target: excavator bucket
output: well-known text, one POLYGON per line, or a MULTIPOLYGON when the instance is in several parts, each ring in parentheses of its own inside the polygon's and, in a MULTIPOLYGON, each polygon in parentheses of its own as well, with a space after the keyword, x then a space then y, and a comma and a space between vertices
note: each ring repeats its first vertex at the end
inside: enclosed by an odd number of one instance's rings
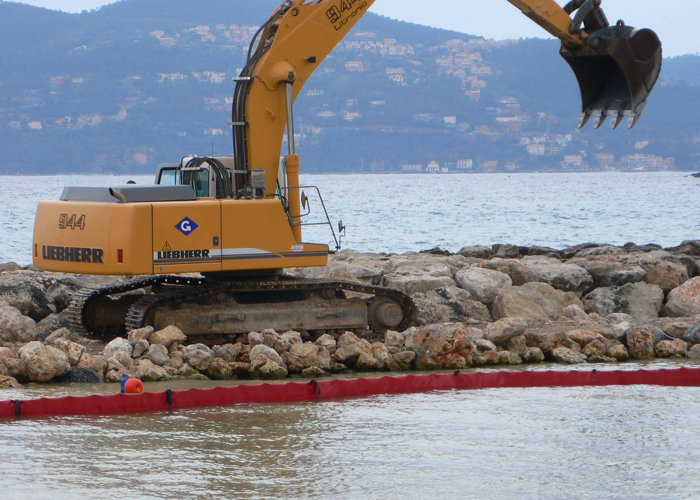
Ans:
POLYGON ((637 30, 618 21, 618 24, 595 32, 588 37, 586 46, 578 47, 562 45, 561 54, 574 71, 580 87, 582 99, 582 113, 579 118, 578 127, 583 127, 591 117, 595 128, 599 128, 609 116, 611 128, 616 129, 626 115, 628 128, 632 128, 637 122, 646 104, 647 99, 659 76, 662 64, 662 52, 661 43, 655 32, 649 29, 637 30))

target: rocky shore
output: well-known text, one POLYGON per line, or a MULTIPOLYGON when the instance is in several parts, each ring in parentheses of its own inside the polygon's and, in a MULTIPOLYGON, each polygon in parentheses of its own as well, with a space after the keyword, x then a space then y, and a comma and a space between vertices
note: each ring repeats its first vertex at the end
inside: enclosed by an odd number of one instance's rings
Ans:
POLYGON ((408 254, 372 254, 344 251, 332 257, 328 267, 293 271, 303 277, 345 279, 397 288, 412 296, 418 308, 418 326, 403 331, 365 338, 350 332, 337 336, 326 334, 314 338, 305 332, 277 332, 270 330, 239 335, 235 343, 210 347, 200 344, 187 344, 186 336, 175 326, 156 331, 149 327, 129 332, 127 338, 117 338, 108 343, 81 337, 69 329, 64 311, 73 292, 84 286, 109 283, 121 278, 48 273, 10 263, 0 265, 0 387, 21 387, 22 383, 59 381, 118 382, 124 373, 146 381, 186 378, 232 379, 237 378, 281 379, 292 376, 315 377, 344 372, 433 370, 543 362, 580 363, 619 363, 629 359, 686 358, 695 363, 700 357, 700 239, 664 249, 657 245, 623 245, 584 244, 562 249, 505 245, 465 247, 455 254, 438 249, 408 254))

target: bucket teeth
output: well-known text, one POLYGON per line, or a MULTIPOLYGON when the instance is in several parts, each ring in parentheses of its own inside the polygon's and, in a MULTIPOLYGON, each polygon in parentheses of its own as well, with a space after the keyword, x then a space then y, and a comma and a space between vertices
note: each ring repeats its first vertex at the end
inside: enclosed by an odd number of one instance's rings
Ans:
POLYGON ((579 115, 577 126, 580 129, 584 127, 589 120, 591 115, 590 112, 586 111, 579 115))
POLYGON ((605 120, 606 116, 606 114, 600 109, 593 111, 593 126, 595 129, 599 129, 603 124, 605 120))
POLYGON ((612 110, 614 111, 610 111, 608 115, 611 121, 610 122, 610 128, 614 130, 615 129, 619 126, 624 117, 624 113, 620 110, 612 110))

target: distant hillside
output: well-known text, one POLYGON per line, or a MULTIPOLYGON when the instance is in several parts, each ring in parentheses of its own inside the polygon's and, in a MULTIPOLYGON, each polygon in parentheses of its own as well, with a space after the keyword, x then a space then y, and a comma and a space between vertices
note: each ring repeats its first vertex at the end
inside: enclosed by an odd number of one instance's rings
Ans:
MULTIPOLYGON (((579 91, 572 73, 558 54, 558 42, 549 40, 491 41, 459 33, 400 22, 369 13, 310 79, 297 102, 298 147, 306 172, 365 171, 496 171, 700 168, 697 146, 698 136, 700 56, 685 56, 666 60, 660 86, 656 87, 641 123, 633 130, 575 130, 576 118, 580 110, 579 91)), ((159 162, 176 161, 185 154, 231 153, 232 141, 228 126, 234 77, 240 71, 251 36, 281 0, 126 0, 89 12, 69 14, 7 2, 0 3, 0 149, 4 155, 0 173, 48 173, 73 171, 150 173, 159 162)))

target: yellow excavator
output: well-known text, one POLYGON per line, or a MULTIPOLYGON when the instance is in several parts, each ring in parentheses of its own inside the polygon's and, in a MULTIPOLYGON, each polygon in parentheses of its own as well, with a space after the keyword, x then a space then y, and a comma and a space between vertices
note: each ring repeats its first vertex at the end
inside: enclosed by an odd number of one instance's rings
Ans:
MULTIPOLYGON (((302 231, 309 210, 308 199, 299 181, 300 160, 295 150, 293 104, 307 80, 332 50, 368 10, 375 0, 285 0, 255 34, 248 52, 246 64, 236 82, 231 124, 235 146, 233 156, 186 156, 178 163, 159 165, 154 185, 129 184, 105 187, 65 187, 59 200, 38 203, 33 240, 33 265, 49 271, 125 276, 111 285, 84 289, 75 294, 67 312, 74 330, 108 338, 148 324, 158 328, 173 324, 179 326, 192 342, 222 343, 241 333, 268 328, 283 331, 293 329, 314 333, 352 330, 380 332, 406 328, 414 322, 415 308, 409 296, 395 290, 348 281, 295 279, 281 272, 286 268, 326 266, 329 255, 340 248, 341 222, 337 232, 325 215, 337 247, 332 251, 328 245, 303 242, 302 231), (288 152, 279 160, 286 132, 288 152)), ((563 7, 552 0, 507 0, 561 41, 561 54, 573 69, 580 85, 583 109, 577 125, 581 128, 591 118, 597 128, 609 117, 613 129, 627 116, 629 128, 636 124, 660 72, 662 57, 660 40, 652 30, 627 27, 622 20, 611 26, 601 8, 601 0, 573 0, 563 7)))

